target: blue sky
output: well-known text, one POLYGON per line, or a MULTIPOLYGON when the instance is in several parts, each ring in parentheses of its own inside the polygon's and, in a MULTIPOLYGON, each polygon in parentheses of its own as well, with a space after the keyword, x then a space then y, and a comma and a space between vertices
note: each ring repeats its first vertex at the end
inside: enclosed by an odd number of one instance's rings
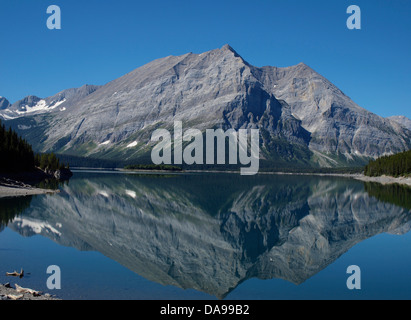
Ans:
POLYGON ((403 114, 411 118, 411 0, 311 0, 234 0, 205 1, 191 0, 152 0, 148 1, 132 0, 0 0, 0 95, 14 102, 30 94, 45 98, 62 90, 87 84, 105 84, 152 60, 170 55, 178 55, 190 52, 199 53, 221 47, 228 42, 246 61, 257 66, 270 65, 284 67, 304 62, 331 81, 361 106, 382 116, 403 114), (347 7, 352 4, 358 5, 362 12, 362 30, 350 30, 346 27, 347 7), (57 5, 61 8, 62 30, 49 30, 46 25, 48 16, 46 10, 49 5, 57 5))

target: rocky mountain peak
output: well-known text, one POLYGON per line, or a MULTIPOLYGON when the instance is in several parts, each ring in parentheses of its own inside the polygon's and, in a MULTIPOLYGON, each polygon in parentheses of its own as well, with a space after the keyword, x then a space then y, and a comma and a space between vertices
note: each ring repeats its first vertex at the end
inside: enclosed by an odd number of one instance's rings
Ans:
POLYGON ((387 119, 393 121, 399 124, 405 128, 409 130, 411 130, 411 119, 408 118, 404 116, 392 116, 387 119))
POLYGON ((42 100, 36 97, 28 97, 16 104, 30 107, 23 113, 16 108, 15 120, 10 120, 16 129, 25 128, 21 133, 40 151, 51 151, 95 158, 120 159, 138 162, 141 157, 146 157, 151 150, 150 137, 155 128, 173 128, 173 122, 177 120, 203 131, 210 128, 256 128, 260 129, 262 157, 265 161, 288 166, 291 162, 303 166, 347 166, 366 162, 371 158, 402 151, 411 148, 411 132, 397 123, 378 116, 360 107, 328 80, 304 63, 284 68, 269 66, 259 68, 248 64, 230 45, 199 54, 188 53, 178 56, 170 56, 152 61, 100 87, 86 85, 80 88, 64 90, 56 95, 42 100), (36 117, 47 113, 51 117, 36 117))
POLYGON ((220 50, 224 51, 228 51, 233 53, 236 57, 240 57, 240 55, 228 44, 224 44, 226 45, 222 46, 220 50))
POLYGON ((10 108, 10 110, 18 112, 24 112, 28 109, 26 108, 30 108, 36 105, 36 104, 42 99, 38 97, 33 95, 30 95, 26 97, 12 104, 12 105, 10 108))
POLYGON ((11 105, 9 101, 5 98, 4 97, 0 97, 0 110, 4 110, 10 107, 11 105))

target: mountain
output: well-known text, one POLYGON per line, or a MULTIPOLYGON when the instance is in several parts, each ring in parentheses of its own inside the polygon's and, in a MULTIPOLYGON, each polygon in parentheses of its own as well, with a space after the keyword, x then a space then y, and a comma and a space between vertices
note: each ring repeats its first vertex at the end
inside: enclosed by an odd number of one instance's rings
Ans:
POLYGON ((393 117, 389 117, 388 119, 396 122, 403 126, 405 128, 409 130, 411 130, 411 119, 408 118, 404 116, 391 116, 393 117))
POLYGON ((294 117, 302 121, 302 126, 312 135, 309 144, 310 149, 318 159, 319 163, 338 165, 338 160, 373 157, 374 158, 382 155, 395 153, 411 148, 410 131, 403 128, 387 120, 360 107, 329 81, 306 65, 302 63, 286 68, 267 67, 259 68, 253 68, 253 74, 264 84, 264 88, 278 99, 286 101, 289 106, 294 117))
POLYGON ((0 97, 0 110, 4 110, 10 107, 11 104, 10 103, 6 98, 2 97, 0 97))
POLYGON ((258 68, 249 64, 230 46, 226 45, 221 48, 200 54, 187 53, 181 56, 170 56, 153 61, 101 87, 88 86, 63 92, 50 98, 28 97, 1 111, 0 115, 32 144, 36 151, 50 151, 67 155, 133 162, 149 162, 153 143, 149 141, 154 130, 160 128, 167 129, 172 133, 174 120, 183 121, 183 129, 194 128, 201 130, 220 128, 225 129, 260 128, 260 166, 272 167, 291 166, 310 166, 333 167, 364 164, 371 158, 411 149, 411 131, 395 122, 380 117, 358 106, 347 96, 326 79, 304 64, 286 68, 266 67, 258 68))
MULTIPOLYGON (((65 111, 70 108, 70 106, 76 103, 99 88, 98 86, 89 85, 85 85, 79 88, 69 89, 62 91, 51 97, 43 99, 36 96, 29 96, 12 104, 8 103, 4 108, 0 108, 0 110, 4 110, 0 115, 6 120, 33 115, 47 113, 54 111, 65 111)), ((0 100, 0 105, 1 107, 1 98, 0 100)))

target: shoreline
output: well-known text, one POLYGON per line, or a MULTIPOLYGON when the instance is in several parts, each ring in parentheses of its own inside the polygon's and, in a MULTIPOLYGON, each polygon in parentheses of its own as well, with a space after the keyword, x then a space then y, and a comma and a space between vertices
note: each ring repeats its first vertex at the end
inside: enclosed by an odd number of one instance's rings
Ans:
MULTIPOLYGON (((286 172, 259 172, 260 175, 290 175, 313 176, 334 177, 349 178, 365 182, 376 182, 384 185, 389 184, 397 184, 411 186, 411 177, 398 177, 398 178, 389 176, 369 177, 362 174, 336 173, 308 173, 286 172)), ((15 197, 35 195, 52 194, 59 193, 60 190, 43 189, 34 187, 19 181, 4 178, 0 180, 0 198, 15 197)), ((117 168, 110 170, 107 172, 128 173, 165 174, 207 173, 224 173, 228 174, 237 173, 241 173, 238 171, 226 171, 204 170, 188 170, 180 171, 158 170, 126 170, 122 168, 117 168)), ((92 170, 97 172, 102 169, 84 168, 77 168, 73 170, 83 171, 92 170)))
MULTIPOLYGON (((261 171, 256 174, 259 175, 289 175, 312 176, 334 177, 349 178, 365 182, 374 182, 384 184, 399 184, 404 185, 411 186, 411 177, 397 177, 385 176, 369 177, 359 173, 324 173, 284 172, 267 172, 261 171)), ((117 172, 130 173, 172 173, 176 174, 193 173, 230 173, 228 174, 237 173, 241 173, 238 171, 228 171, 206 170, 185 170, 181 171, 155 170, 140 170, 136 169, 132 170, 128 170, 119 168, 113 170, 117 172)))
POLYGON ((14 288, 8 283, 6 284, 0 284, 0 300, 62 300, 60 299, 47 293, 42 294, 44 293, 41 292, 37 293, 37 291, 27 288, 21 288, 20 286, 20 291, 14 288), (31 290, 37 294, 30 293, 31 290))
POLYGON ((397 177, 399 178, 388 176, 384 176, 386 175, 375 177, 369 177, 364 175, 360 175, 352 178, 366 182, 376 182, 384 185, 389 184, 395 184, 406 185, 411 187, 411 177, 397 177))
POLYGON ((366 176, 363 174, 336 173, 289 173, 283 172, 281 173, 265 173, 268 174, 295 175, 303 175, 310 176, 308 175, 316 176, 333 177, 350 178, 361 181, 366 182, 374 182, 379 183, 384 185, 389 184, 398 184, 411 186, 411 177, 393 177, 384 175, 382 176, 372 177, 366 176))
POLYGON ((35 195, 48 194, 53 194, 58 193, 61 191, 59 190, 43 189, 34 187, 30 185, 25 184, 21 182, 9 179, 0 179, 0 198, 15 197, 35 195))

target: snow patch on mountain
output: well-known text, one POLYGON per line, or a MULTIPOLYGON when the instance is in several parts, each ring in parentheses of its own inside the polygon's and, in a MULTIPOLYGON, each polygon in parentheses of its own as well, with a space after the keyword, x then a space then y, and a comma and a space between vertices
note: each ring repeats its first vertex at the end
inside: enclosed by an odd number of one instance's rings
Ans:
POLYGON ((16 113, 20 115, 22 114, 33 113, 31 112, 42 111, 47 110, 49 107, 46 102, 45 100, 40 100, 35 106, 31 107, 28 105, 23 106, 19 109, 21 110, 16 110, 16 113))
POLYGON ((66 99, 64 99, 62 100, 57 102, 53 105, 51 105, 49 109, 53 109, 61 105, 62 103, 66 102, 66 99))
POLYGON ((127 144, 127 148, 131 148, 137 146, 138 142, 136 141, 133 142, 128 145, 127 144))

